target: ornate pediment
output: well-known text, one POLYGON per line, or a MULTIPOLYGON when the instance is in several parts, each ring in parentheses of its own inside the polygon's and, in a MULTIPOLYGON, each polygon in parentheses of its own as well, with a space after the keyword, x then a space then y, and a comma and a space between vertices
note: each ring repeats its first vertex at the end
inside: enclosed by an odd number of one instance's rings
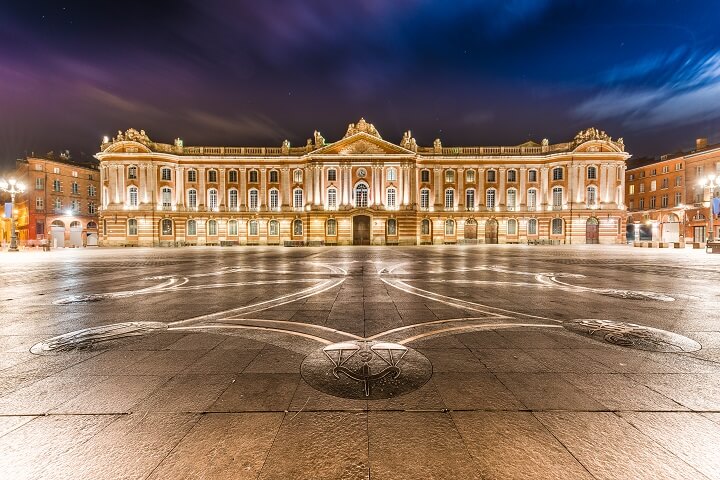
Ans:
POLYGON ((361 132, 375 137, 381 139, 379 132, 375 129, 374 125, 367 122, 362 117, 357 123, 353 124, 354 123, 349 124, 346 134, 343 138, 347 138, 361 132))
POLYGON ((407 149, 381 139, 380 138, 364 132, 358 132, 353 135, 314 151, 313 154, 348 155, 366 155, 401 154, 405 155, 414 153, 407 149))
POLYGON ((605 151, 624 151, 624 142, 623 138, 618 138, 615 142, 605 131, 601 131, 596 128, 592 127, 585 130, 580 131, 575 137, 573 142, 576 147, 584 146, 581 148, 576 148, 576 151, 600 152, 605 151))

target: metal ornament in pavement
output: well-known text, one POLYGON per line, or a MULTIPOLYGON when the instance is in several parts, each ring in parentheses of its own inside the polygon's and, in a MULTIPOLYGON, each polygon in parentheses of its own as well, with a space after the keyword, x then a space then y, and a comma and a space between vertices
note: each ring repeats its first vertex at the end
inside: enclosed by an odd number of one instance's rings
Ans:
POLYGON ((676 333, 636 324, 600 319, 578 319, 562 323, 565 329, 580 334, 602 342, 624 347, 657 352, 693 352, 701 349, 701 345, 692 339, 676 333))
POLYGON ((396 343, 368 341, 363 340, 336 343, 324 347, 308 355, 301 365, 301 373, 305 381, 316 390, 338 397, 373 400, 391 398, 410 392, 424 385, 432 375, 432 365, 425 356, 413 349, 396 343))

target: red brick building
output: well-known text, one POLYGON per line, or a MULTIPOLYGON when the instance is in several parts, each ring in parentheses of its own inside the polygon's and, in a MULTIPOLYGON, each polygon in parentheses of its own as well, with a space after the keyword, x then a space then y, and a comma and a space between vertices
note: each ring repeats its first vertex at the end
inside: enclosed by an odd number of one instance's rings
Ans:
POLYGON ((75 163, 65 158, 53 159, 31 157, 17 161, 17 179, 25 184, 27 190, 18 203, 17 225, 21 244, 34 245, 45 239, 49 240, 53 246, 59 247, 97 245, 99 192, 99 172, 96 165, 75 163))

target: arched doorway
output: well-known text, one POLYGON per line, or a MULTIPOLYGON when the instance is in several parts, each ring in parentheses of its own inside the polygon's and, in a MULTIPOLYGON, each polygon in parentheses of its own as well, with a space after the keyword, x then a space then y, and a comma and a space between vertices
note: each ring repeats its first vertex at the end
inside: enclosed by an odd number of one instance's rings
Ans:
POLYGON ((590 217, 586 223, 586 244, 599 244, 599 220, 595 217, 590 217))
POLYGON ((485 229, 485 244, 498 244, 498 224, 497 220, 493 219, 486 220, 485 229))
POLYGON ((464 231, 464 238, 467 240, 477 241, 477 221, 471 218, 465 222, 464 231))
POLYGON ((83 246, 82 233, 83 229, 82 224, 78 221, 72 221, 70 224, 70 245, 74 247, 79 247, 83 246))
POLYGON ((370 245, 370 217, 366 215, 357 215, 353 217, 353 245, 370 245))
POLYGON ((65 225, 61 220, 56 220, 52 222, 50 229, 52 247, 64 247, 65 239, 65 225))

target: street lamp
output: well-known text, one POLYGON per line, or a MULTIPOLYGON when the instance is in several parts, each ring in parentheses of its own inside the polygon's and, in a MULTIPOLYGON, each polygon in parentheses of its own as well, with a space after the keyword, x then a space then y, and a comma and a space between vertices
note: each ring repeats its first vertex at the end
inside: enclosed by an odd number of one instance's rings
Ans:
POLYGON ((15 195, 18 193, 22 194, 25 190, 25 186, 21 182, 17 182, 14 178, 7 181, 3 179, 0 180, 0 190, 10 193, 11 197, 11 203, 13 208, 11 210, 11 241, 9 251, 14 252, 18 252, 17 239, 17 234, 15 226, 14 210, 15 202, 15 195))
POLYGON ((705 202, 705 189, 709 189, 710 191, 708 206, 709 206, 709 228, 708 241, 714 241, 714 213, 713 209, 714 205, 715 190, 720 184, 716 183, 716 179, 720 182, 720 177, 717 178, 712 174, 705 177, 701 178, 697 184, 703 188, 703 199, 705 202))

